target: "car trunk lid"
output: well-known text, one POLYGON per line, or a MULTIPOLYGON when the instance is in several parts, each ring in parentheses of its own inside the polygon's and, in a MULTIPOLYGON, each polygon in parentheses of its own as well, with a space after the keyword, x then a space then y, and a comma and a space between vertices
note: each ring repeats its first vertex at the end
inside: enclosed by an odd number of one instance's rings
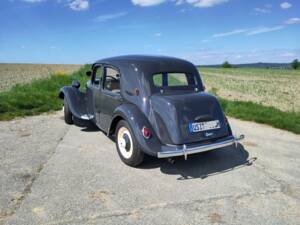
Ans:
POLYGON ((150 105, 151 111, 150 120, 161 141, 165 144, 186 144, 218 138, 226 136, 229 134, 228 127, 220 105, 215 97, 205 92, 178 94, 161 94, 153 95, 150 100, 150 105), (220 128, 197 132, 191 132, 190 129, 192 123, 198 123, 207 122, 210 121, 219 121, 220 128))

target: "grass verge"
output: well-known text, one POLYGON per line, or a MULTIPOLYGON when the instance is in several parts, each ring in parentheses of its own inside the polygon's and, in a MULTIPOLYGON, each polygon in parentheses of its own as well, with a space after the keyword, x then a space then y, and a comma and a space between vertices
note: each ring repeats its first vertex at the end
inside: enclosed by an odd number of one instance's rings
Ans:
POLYGON ((225 99, 217 95, 217 88, 212 88, 209 92, 215 95, 218 99, 220 103, 225 114, 232 117, 243 120, 249 121, 253 121, 259 123, 265 124, 281 129, 293 132, 293 133, 300 134, 300 113, 294 112, 285 112, 278 109, 274 107, 266 106, 257 103, 246 101, 241 101, 231 100, 225 99))
POLYGON ((249 121, 253 121, 259 123, 270 125, 276 128, 287 130, 300 135, 300 113, 288 112, 284 112, 277 109, 273 107, 263 106, 263 105, 251 102, 238 101, 234 101, 225 99, 218 97, 218 99, 226 115, 236 118, 249 121))
POLYGON ((86 79, 85 72, 89 66, 87 65, 70 75, 55 74, 49 77, 50 78, 36 80, 29 84, 16 85, 9 90, 10 91, 0 92, 0 120, 8 120, 12 119, 16 117, 21 117, 31 115, 35 115, 50 111, 58 110, 62 108, 63 103, 58 97, 58 92, 61 87, 66 85, 70 85, 72 80, 79 80, 84 87, 86 79))

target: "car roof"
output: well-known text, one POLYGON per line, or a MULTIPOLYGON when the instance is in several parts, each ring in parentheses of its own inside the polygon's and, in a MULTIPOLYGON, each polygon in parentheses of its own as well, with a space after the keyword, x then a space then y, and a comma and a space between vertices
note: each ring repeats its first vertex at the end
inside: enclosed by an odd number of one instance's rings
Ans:
POLYGON ((119 68, 123 73, 124 71, 131 72, 137 72, 152 75, 155 73, 166 72, 195 72, 195 66, 191 63, 185 60, 173 57, 163 56, 138 55, 123 55, 125 56, 120 56, 102 59, 95 62, 95 64, 107 64, 119 68))

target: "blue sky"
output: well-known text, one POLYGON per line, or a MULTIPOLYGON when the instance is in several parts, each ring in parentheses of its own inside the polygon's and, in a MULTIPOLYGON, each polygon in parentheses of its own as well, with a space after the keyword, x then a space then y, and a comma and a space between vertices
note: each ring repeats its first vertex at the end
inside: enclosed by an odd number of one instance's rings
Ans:
POLYGON ((90 63, 101 58, 118 55, 132 54, 168 55, 184 58, 198 64, 210 64, 221 63, 225 60, 235 63, 264 62, 289 62, 296 58, 300 58, 300 0, 153 0, 0 0, 0 62, 23 63, 90 63))

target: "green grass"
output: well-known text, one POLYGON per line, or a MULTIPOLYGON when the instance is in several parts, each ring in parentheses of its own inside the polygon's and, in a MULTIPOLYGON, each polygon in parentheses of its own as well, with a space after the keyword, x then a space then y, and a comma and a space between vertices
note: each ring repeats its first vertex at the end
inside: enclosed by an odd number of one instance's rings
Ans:
POLYGON ((20 84, 16 85, 9 90, 10 91, 0 92, 0 120, 8 120, 12 119, 16 117, 20 117, 32 115, 36 115, 45 112, 52 111, 61 109, 63 103, 58 97, 59 89, 63 86, 71 84, 72 80, 79 80, 84 87, 86 79, 85 72, 88 66, 82 67, 79 71, 75 72, 69 76, 65 75, 55 74, 49 77, 50 78, 36 80, 29 84, 20 84))
POLYGON ((295 133, 300 135, 300 113, 291 112, 287 112, 281 111, 273 107, 268 106, 264 106, 260 104, 251 102, 236 101, 228 100, 218 97, 218 99, 226 115, 236 118, 249 121, 253 121, 259 123, 267 124, 272 126, 276 128, 287 130, 295 133))
POLYGON ((238 101, 225 99, 217 95, 217 89, 213 88, 210 92, 215 95, 218 99, 225 114, 229 116, 243 120, 249 121, 253 121, 259 123, 266 124, 272 126, 276 128, 287 130, 300 135, 300 113, 294 112, 285 112, 271 106, 265 106, 261 104, 248 101, 238 101))

